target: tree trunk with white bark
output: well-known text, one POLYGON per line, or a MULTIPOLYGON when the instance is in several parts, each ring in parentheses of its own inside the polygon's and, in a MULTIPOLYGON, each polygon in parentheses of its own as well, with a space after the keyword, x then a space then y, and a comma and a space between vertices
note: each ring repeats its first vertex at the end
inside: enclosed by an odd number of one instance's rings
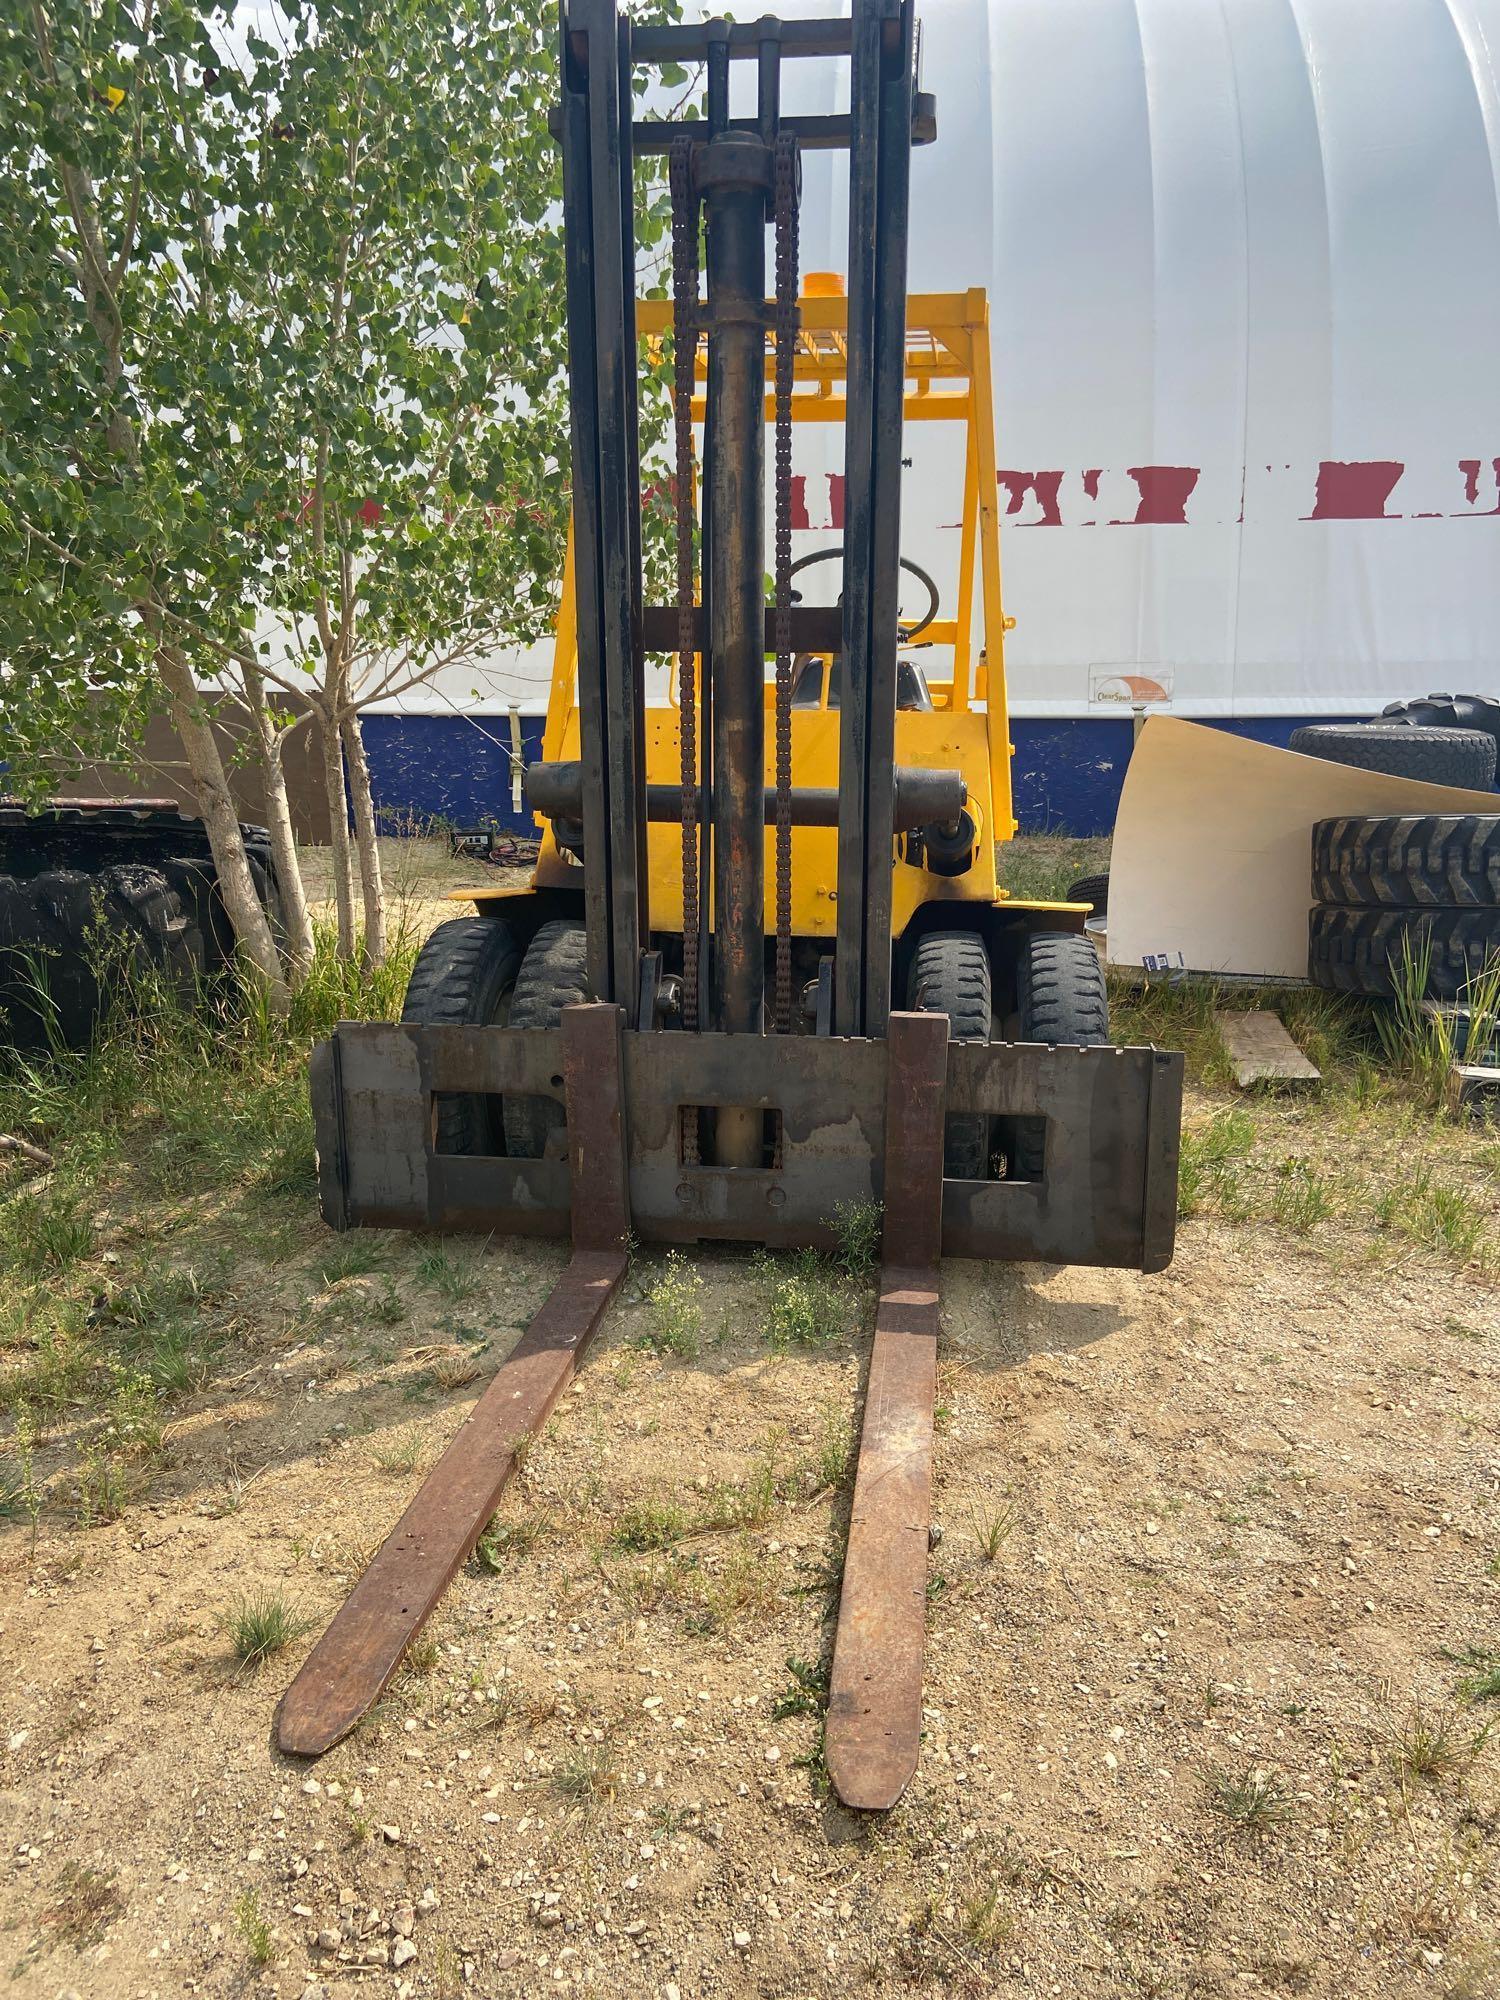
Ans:
POLYGON ((313 928, 295 840, 280 737, 267 705, 264 679, 253 659, 246 657, 240 663, 246 701, 252 717, 266 803, 267 822, 278 881, 289 966, 293 987, 300 985, 312 963, 315 947, 313 928))
POLYGON ((163 644, 157 655, 159 671, 167 692, 215 865, 218 888, 244 957, 263 984, 274 1011, 286 1013, 291 997, 267 915, 260 901, 246 855, 237 814, 218 748, 187 662, 175 648, 163 644))
POLYGON ((385 898, 370 775, 357 710, 344 715, 341 731, 353 808, 355 840, 363 902, 364 922, 363 962, 368 969, 384 964, 386 956, 385 898))
POLYGON ((336 717, 320 704, 317 714, 330 823, 331 874, 337 926, 337 957, 351 961, 356 951, 353 854, 350 838, 348 805, 340 731, 336 717))

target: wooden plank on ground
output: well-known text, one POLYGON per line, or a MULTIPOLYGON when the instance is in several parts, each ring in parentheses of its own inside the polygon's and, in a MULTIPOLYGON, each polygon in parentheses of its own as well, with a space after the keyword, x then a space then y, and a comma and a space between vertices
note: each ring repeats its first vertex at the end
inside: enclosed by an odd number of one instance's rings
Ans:
POLYGON ((1308 1084, 1321 1080, 1321 1073, 1292 1039, 1278 1015, 1268 1010, 1241 1011, 1215 1010, 1215 1021, 1234 1068, 1237 1084, 1243 1089, 1262 1082, 1308 1084))

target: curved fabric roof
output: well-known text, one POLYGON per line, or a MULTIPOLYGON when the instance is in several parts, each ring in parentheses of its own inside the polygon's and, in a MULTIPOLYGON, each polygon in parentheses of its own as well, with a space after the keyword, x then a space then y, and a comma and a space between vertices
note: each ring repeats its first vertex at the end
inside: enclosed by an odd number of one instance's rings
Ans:
MULTIPOLYGON (((1156 679, 1180 712, 1202 715, 1366 712, 1387 698, 1444 686, 1497 690, 1500 672, 1500 0, 924 0, 924 81, 938 96, 939 141, 913 161, 912 289, 989 288, 992 306, 1007 605, 1019 622, 1009 644, 1013 704, 1023 714, 1105 714, 1125 677, 1156 679)), ((933 426, 919 426, 903 502, 903 545, 952 587, 958 474, 933 426)), ((803 268, 844 268, 844 168, 835 155, 811 155, 804 170, 803 268)), ((812 512, 838 462, 829 435, 809 426, 796 445, 812 512)), ((834 65, 794 65, 787 109, 835 108, 834 65)), ((820 527, 798 534, 799 551, 838 539, 831 504, 820 527)), ((780 0, 782 13, 837 12, 838 0, 780 0)), ((735 90, 753 83, 753 65, 736 65, 735 90)))

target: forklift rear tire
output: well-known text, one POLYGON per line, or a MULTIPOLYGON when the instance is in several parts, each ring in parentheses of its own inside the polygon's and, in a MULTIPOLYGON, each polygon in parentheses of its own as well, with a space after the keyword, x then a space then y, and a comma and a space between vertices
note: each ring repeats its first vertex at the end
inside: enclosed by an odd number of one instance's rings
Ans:
MULTIPOLYGON (((1106 1044, 1110 1041, 1107 992, 1102 964, 1091 939, 1074 933, 1034 932, 1027 936, 1017 964, 1018 1038, 1024 1042, 1083 1047, 1106 1044)), ((1046 1120, 1023 1119, 1015 1121, 1012 1178, 1040 1180, 1044 1175, 1046 1120)))
MULTIPOLYGON (((563 1007, 588 1000, 585 929, 579 922, 559 919, 541 926, 527 947, 515 985, 509 1015, 511 1027, 557 1029, 563 1007)), ((546 1154, 548 1134, 565 1126, 563 1103, 551 1097, 506 1094, 503 1104, 503 1121, 507 1155, 520 1158, 540 1158, 546 1154)))
MULTIPOLYGON (((402 1022, 438 1026, 503 1025, 522 964, 522 953, 511 927, 501 920, 477 917, 450 920, 438 926, 422 948, 409 982, 402 1012, 402 1022)), ((494 1099, 477 1093, 435 1095, 435 1150, 449 1154, 493 1154, 501 1151, 499 1121, 494 1115, 494 1099)))
MULTIPOLYGON (((908 974, 907 1001, 912 1010, 948 1014, 950 1041, 987 1043, 991 1037, 992 991, 990 962, 984 940, 973 932, 933 932, 920 939, 908 974)), ((978 1181, 988 1177, 991 1119, 982 1113, 947 1117, 944 1128, 944 1177, 978 1181)))

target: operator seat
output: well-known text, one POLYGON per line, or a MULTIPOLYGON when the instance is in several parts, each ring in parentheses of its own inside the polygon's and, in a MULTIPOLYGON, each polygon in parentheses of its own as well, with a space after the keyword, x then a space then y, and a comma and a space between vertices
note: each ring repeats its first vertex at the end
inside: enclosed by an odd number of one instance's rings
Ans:
MULTIPOLYGON (((798 655, 795 662, 791 704, 792 708, 817 709, 822 704, 823 655, 803 653, 798 655)), ((934 704, 921 669, 907 659, 897 659, 896 706, 898 710, 932 712, 934 704)), ((835 655, 829 672, 828 707, 834 711, 840 707, 842 655, 835 655)))

